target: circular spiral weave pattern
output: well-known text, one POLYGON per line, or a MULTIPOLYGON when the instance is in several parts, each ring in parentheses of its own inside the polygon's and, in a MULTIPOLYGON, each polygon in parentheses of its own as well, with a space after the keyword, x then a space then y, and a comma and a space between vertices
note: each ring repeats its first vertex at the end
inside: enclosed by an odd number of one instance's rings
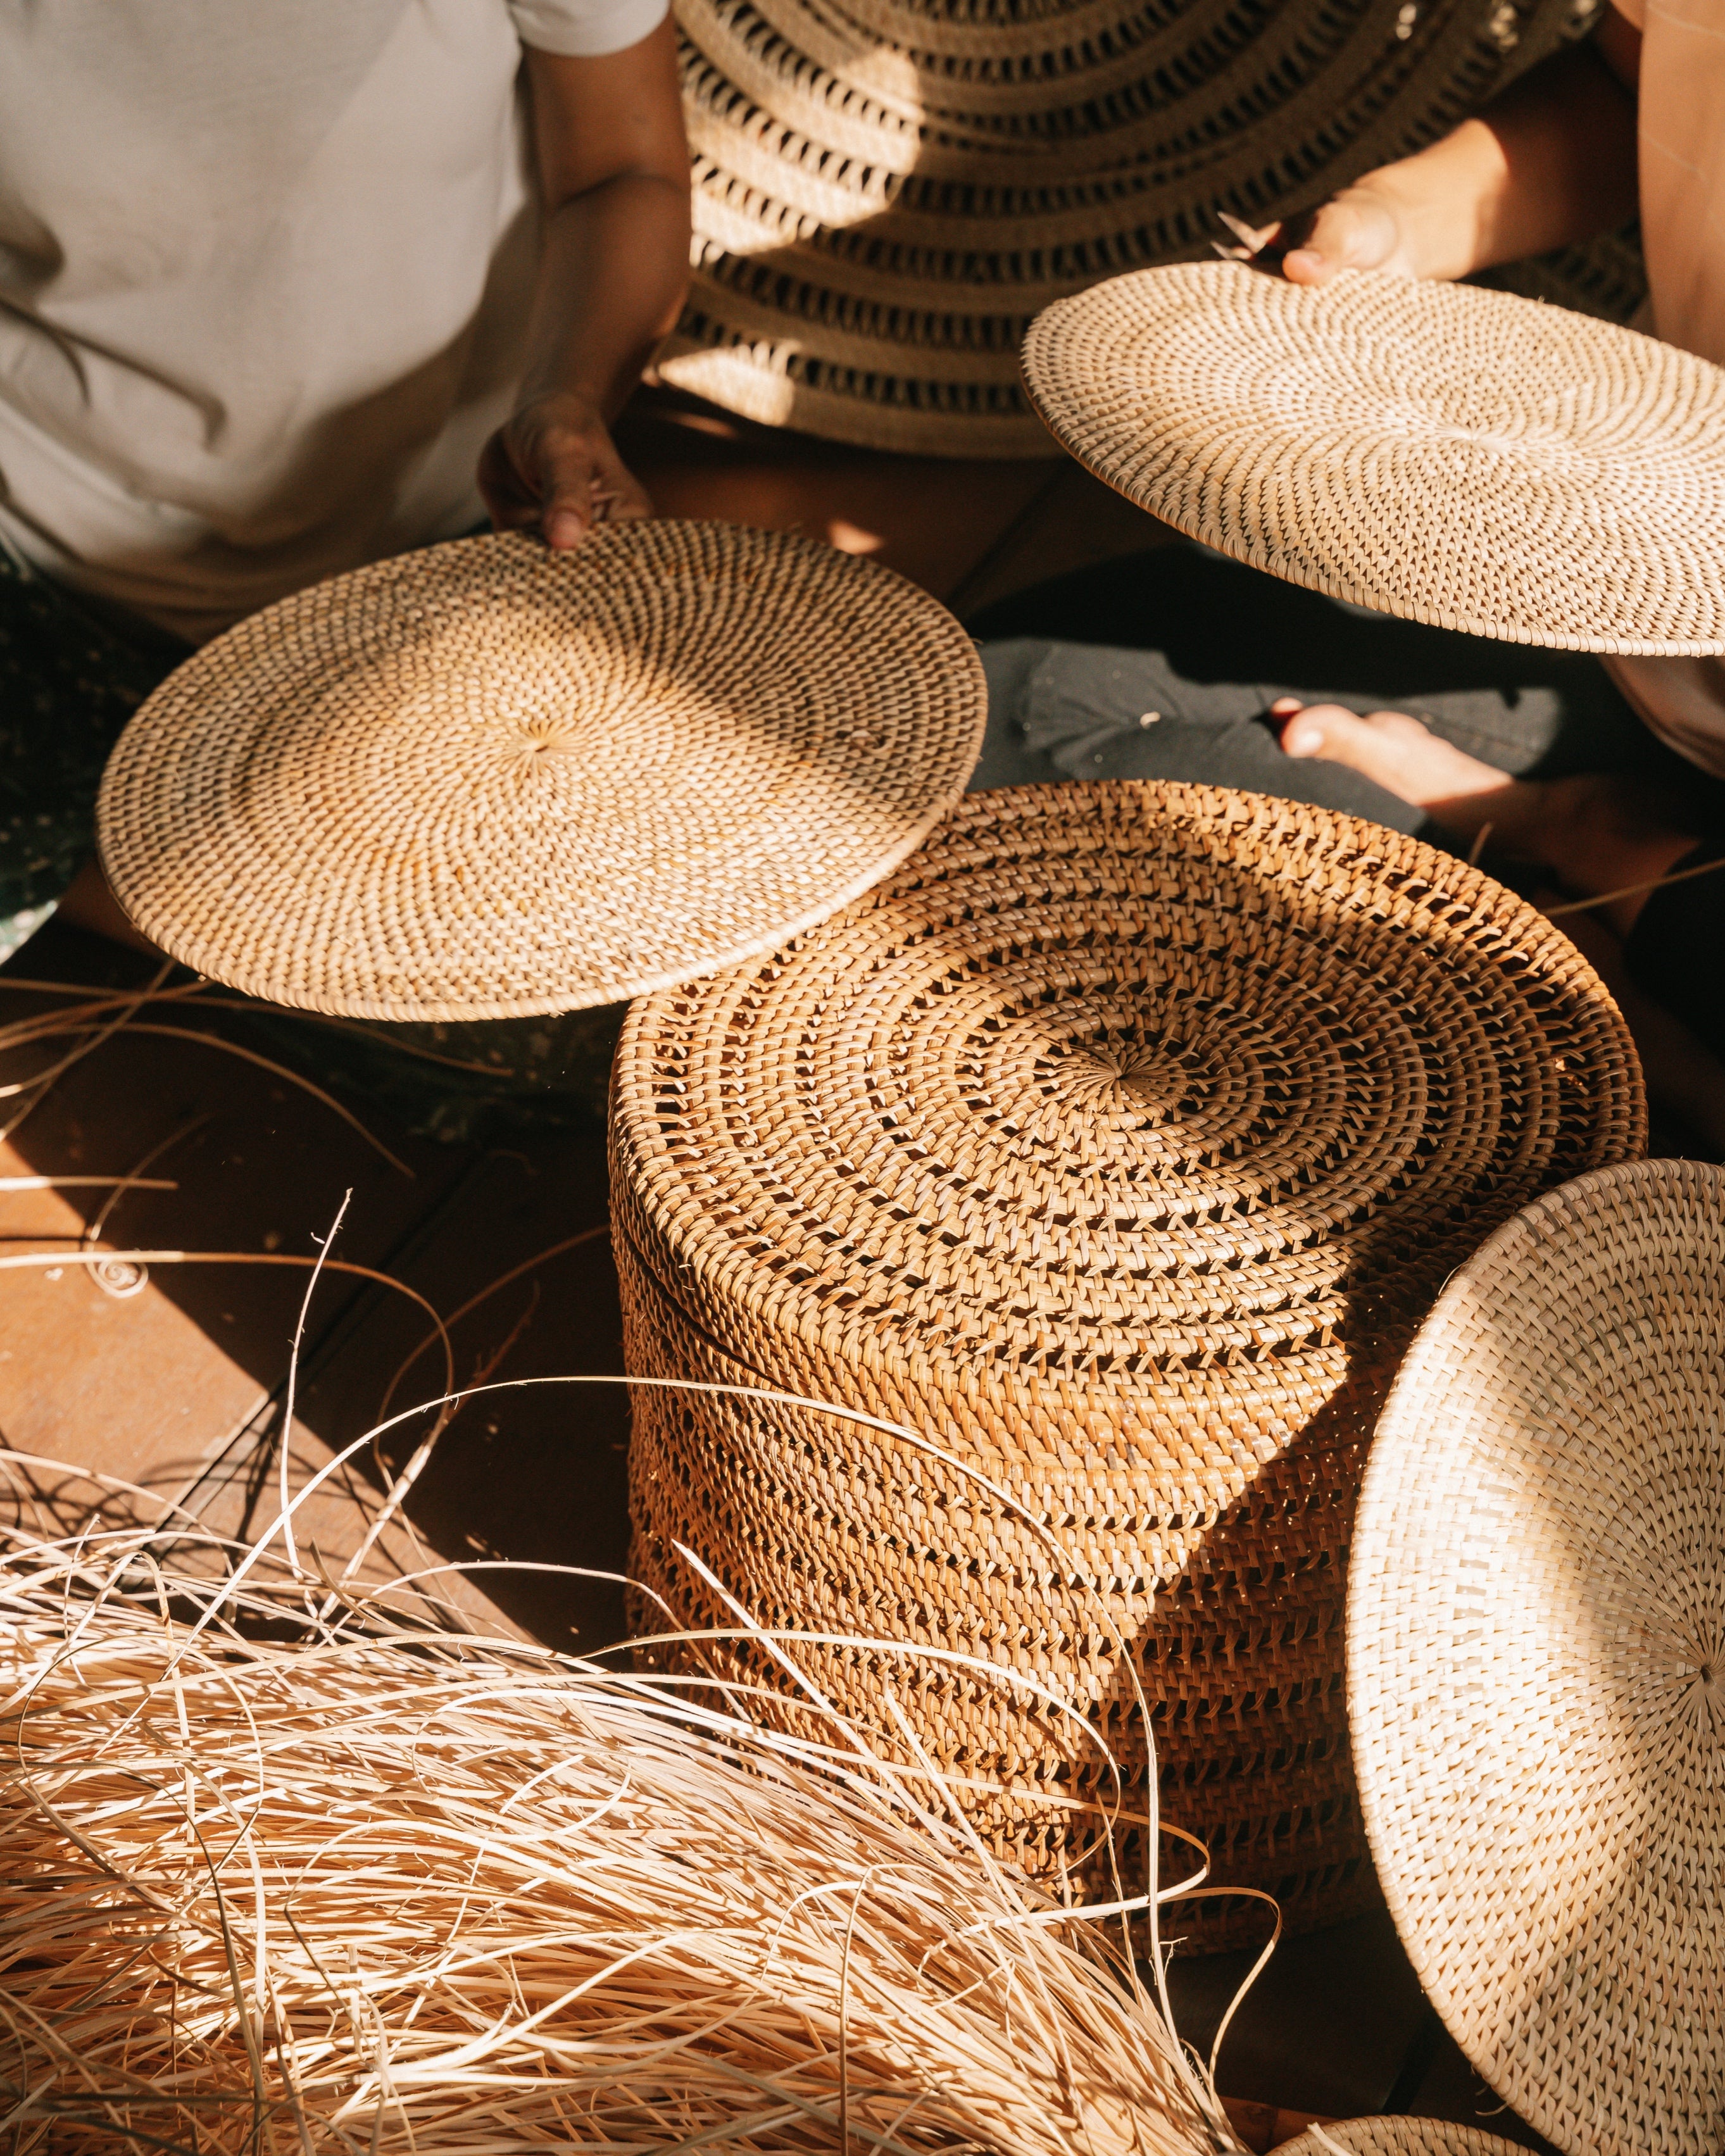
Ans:
POLYGON ((616 1002, 763 951, 861 891, 911 851, 963 789, 980 747, 987 691, 972 643, 938 603, 889 571, 790 534, 668 520, 600 528, 571 557, 517 536, 468 539, 385 562, 310 589, 243 622, 183 665, 135 715, 110 761, 97 811, 101 855, 117 896, 137 925, 165 950, 214 978, 282 1004, 362 1018, 454 1020, 525 1017, 616 1002))
POLYGON ((977 457, 1050 454, 1018 379, 1017 350, 1038 308, 1122 271, 1203 254, 1227 238, 1218 209, 1257 226, 1316 203, 1364 172, 1433 139, 1598 15, 1598 0, 677 0, 695 194, 694 286, 688 310, 659 364, 666 378, 745 415, 877 448, 977 457))
POLYGON ((1354 272, 1319 289, 1301 288, 1234 264, 1180 265, 1117 279, 1045 311, 1026 338, 1023 369, 1033 400, 1060 442, 1108 485, 1187 534, 1284 578, 1384 612, 1507 641, 1619 653, 1707 655, 1725 649, 1725 369, 1617 326, 1500 292, 1354 272))
POLYGON ((1280 2145, 1275 2156, 1519 2156, 1520 2145, 1474 2128, 1442 2120, 1394 2116, 1380 2116, 1326 2124, 1320 2133, 1310 2131, 1280 2145))
POLYGON ((1380 1423, 1359 1509, 1349 1603, 1348 1680, 1361 1790, 1372 1850, 1399 1928, 1426 1990, 1479 2074, 1550 2142, 1579 2156, 1716 2151, 1725 2098, 1725 1168, 1658 1159, 1587 1175, 1535 1203, 1500 1230, 1447 1286, 1414 1343, 1380 1423))
MULTIPOLYGON (((1168 1816, 1209 1843, 1222 1877, 1276 1891, 1294 1922, 1331 1920, 1370 1898, 1345 1738, 1340 1629, 1353 1495, 1364 1445, 1399 1357, 1445 1274, 1527 1197, 1642 1146, 1640 1080, 1621 1019, 1572 943, 1491 880, 1418 843, 1327 812, 1202 788, 1127 783, 1032 788, 968 796, 930 842, 874 893, 762 962, 634 1006, 613 1081, 613 1208, 631 1373, 766 1388, 838 1403, 908 1427, 922 1444, 791 1406, 637 1389, 631 1456, 635 1575, 691 1625, 716 1622, 723 1603, 696 1587, 675 1546, 687 1545, 763 1624, 922 1642, 983 1664, 901 1700, 922 1743, 947 1768, 1000 1783, 976 1813, 999 1849, 1036 1868, 1076 1860, 1120 1762, 1141 1818, 1146 1754, 1136 1685, 1148 1701, 1168 1816), (1077 1703, 1076 1723, 1012 1691, 1020 1679, 1077 1703)), ((878 1721, 892 1657, 799 1648, 821 1687, 847 1710, 878 1721)), ((1193 1933, 1262 1937, 1261 1906, 1200 1902, 1193 1933)))

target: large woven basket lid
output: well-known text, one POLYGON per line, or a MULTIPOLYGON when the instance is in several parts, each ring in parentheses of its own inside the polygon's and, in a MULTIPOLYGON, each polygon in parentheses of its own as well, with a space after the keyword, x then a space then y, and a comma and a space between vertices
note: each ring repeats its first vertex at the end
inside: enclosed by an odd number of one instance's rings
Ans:
POLYGON ((172 955, 211 977, 275 1003, 341 1014, 404 1020, 515 1018, 618 1002, 764 952, 860 893, 911 851, 962 791, 979 749, 987 692, 973 645, 938 603, 889 571, 793 535, 670 520, 601 528, 574 555, 554 556, 524 537, 475 538, 398 557, 312 588, 240 624, 181 667, 135 715, 112 756, 99 798, 100 850, 117 897, 140 928, 172 955))
POLYGON ((1274 2156, 1524 2156, 1519 2145, 1470 2127, 1440 2120, 1391 2116, 1381 2116, 1329 2123, 1279 2145, 1274 2156))
POLYGON ((1725 1169, 1659 1159, 1586 1173, 1520 1212, 1452 1279, 1415 1339, 1378 1426, 1354 1531, 1348 1664, 1356 1763, 1372 1851, 1399 1932, 1426 1990, 1475 2068, 1532 2126, 1576 2156, 1710 2156, 1719 2148, 1725 2093, 1725 1169))
POLYGON ((1210 252, 1223 209, 1255 225, 1317 202, 1368 169, 1433 139, 1598 13, 1597 0, 1297 0, 1242 8, 1236 0, 1085 0, 1030 6, 1004 0, 677 0, 695 182, 696 273, 688 311, 660 362, 665 377, 742 413, 880 448, 978 456, 1050 453, 1018 381, 1017 352, 1029 318, 1046 303, 1121 270, 1210 252))
POLYGON ((1025 339, 1023 370, 1032 398, 1057 438, 1086 466, 1130 499, 1194 537, 1291 581, 1394 614, 1507 641, 1618 653, 1707 655, 1725 649, 1725 369, 1620 326, 1502 292, 1359 272, 1308 289, 1233 263, 1177 265, 1117 278, 1045 311, 1025 339))

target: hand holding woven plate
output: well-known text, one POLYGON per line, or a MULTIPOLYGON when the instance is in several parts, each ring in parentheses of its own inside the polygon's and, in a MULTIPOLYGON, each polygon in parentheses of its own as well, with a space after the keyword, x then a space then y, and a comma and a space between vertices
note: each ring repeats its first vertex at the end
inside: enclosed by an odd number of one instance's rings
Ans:
POLYGON ((530 400, 489 439, 480 460, 477 480, 495 527, 499 531, 540 528, 547 545, 558 552, 578 545, 594 523, 638 521, 652 516, 655 508, 646 490, 625 465, 598 411, 578 398, 560 392, 530 400))
POLYGON ((1044 310, 1025 337, 1022 366, 1029 397, 1055 436, 1100 478, 1182 532, 1291 582, 1391 614, 1510 642, 1645 656, 1714 656, 1725 648, 1725 369, 1629 330, 1497 291, 1352 271, 1315 289, 1219 261, 1122 275, 1044 310))

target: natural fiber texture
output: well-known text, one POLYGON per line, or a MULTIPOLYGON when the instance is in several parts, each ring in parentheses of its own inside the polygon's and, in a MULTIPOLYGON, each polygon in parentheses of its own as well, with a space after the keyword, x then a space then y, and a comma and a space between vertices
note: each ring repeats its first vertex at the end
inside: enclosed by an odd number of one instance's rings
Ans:
POLYGON ((1235 264, 1185 264, 1117 279, 1046 311, 1025 340, 1024 375, 1036 406, 1063 445, 1122 494, 1190 536, 1290 581, 1394 614, 1507 641, 1617 653, 1702 654, 1725 651, 1725 369, 1618 326, 1497 291, 1358 272, 1312 290, 1235 264))
MULTIPOLYGON (((635 1573, 691 1623, 732 1621, 674 1553, 687 1544, 765 1623, 932 1643, 993 1666, 899 1683, 858 1647, 798 1653, 847 1712, 907 1724, 935 1761, 1003 1785, 975 1802, 993 1846, 1040 1869, 1070 1861, 1117 1798, 1105 1749, 1125 1762, 1127 1811, 1143 1818, 1147 1698, 1168 1816, 1210 1846, 1219 1877, 1274 1891, 1298 1924, 1339 1917, 1372 1899, 1345 1740, 1340 1623, 1357 1472, 1390 1374, 1439 1283, 1489 1229, 1540 1189, 1641 1148, 1640 1080, 1621 1019, 1573 943, 1486 876, 1383 828, 1264 797, 1171 785, 1092 784, 973 794, 888 884, 769 960, 633 1007, 614 1077, 613 1209, 631 1372, 752 1384, 849 1404, 898 1427, 862 1430, 788 1406, 636 1391, 631 1453, 635 1573)), ((1180 1929, 1224 1940, 1268 1934, 1261 1904, 1183 1911, 1180 1929)))
POLYGON ((1725 2109, 1725 1168, 1661 1159, 1588 1175, 1531 1206, 1498 1232, 1449 1285, 1414 1342, 1379 1425, 1360 1510, 1349 1605, 1349 1683, 1366 1824, 1397 1925, 1427 1992, 1476 2070, 1530 2124, 1574 2156, 1712 2156, 1725 2109))
POLYGON ((1274 2156, 1522 2156, 1519 2145, 1472 2128, 1440 2120, 1395 2117, 1376 2117, 1326 2124, 1319 2132, 1309 2132, 1280 2145, 1274 2156))
POLYGON ((1312 204, 1372 167, 1431 140, 1599 14, 1596 0, 1169 0, 1150 8, 1106 0, 1026 7, 1006 0, 679 0, 687 118, 695 166, 695 286, 687 313, 660 362, 665 377, 747 416, 884 449, 974 456, 1050 454, 1018 382, 1016 353, 1031 316, 1046 303, 1126 269, 1209 253, 1223 208, 1255 225, 1312 204))
POLYGON ((58 1537, 11 1532, 0 1573, 0 2065, 12 2149, 67 2156, 146 2149, 235 2156, 459 2156, 700 2148, 731 2155, 1224 2156, 1238 2148, 1201 2071, 1182 2056, 1165 2017, 1166 1990, 1140 1979, 1108 1918, 1062 1910, 985 1861, 936 1799, 927 1810, 831 1716, 806 1744, 757 1731, 716 1688, 696 1698, 523 1644, 414 1627, 375 1596, 349 1609, 317 1578, 218 1546, 187 1519, 184 1535, 105 1528, 97 1507, 58 1537))
POLYGON ((664 520, 599 528, 573 556, 555 556, 522 536, 475 538, 396 558, 314 588, 244 621, 178 669, 134 717, 110 762, 98 808, 101 856, 121 903, 153 941, 199 972, 275 1003, 353 1017, 431 1020, 523 1017, 618 1002, 765 950, 865 890, 911 851, 963 789, 980 746, 987 692, 973 645, 939 603, 887 570, 790 534, 664 520))

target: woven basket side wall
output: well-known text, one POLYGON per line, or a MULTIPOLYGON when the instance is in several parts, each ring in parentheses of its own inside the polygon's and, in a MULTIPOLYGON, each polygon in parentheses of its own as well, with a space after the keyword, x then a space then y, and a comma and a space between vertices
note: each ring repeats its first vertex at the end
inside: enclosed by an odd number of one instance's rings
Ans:
MULTIPOLYGON (((1363 1443, 1342 1457, 1283 1457, 1206 1532, 1171 1527, 1159 1538, 1160 1567, 1146 1564, 1145 1536, 1061 1524, 1045 1508, 1026 1519, 935 1457, 815 1412, 749 1401, 688 1404, 680 1394, 639 1387, 633 1394, 631 1573, 694 1629, 732 1621, 678 1555, 687 1548, 729 1581, 763 1627, 897 1641, 965 1659, 943 1672, 917 1658, 798 1645, 794 1656, 824 1693, 891 1743, 880 1717, 882 1686, 902 1697, 922 1744, 944 1769, 999 1784, 999 1795, 973 1800, 972 1819, 997 1854, 1046 1877, 1076 1871, 1086 1892, 1107 1885, 1076 1860, 1100 1810, 1118 1811, 1117 1859, 1137 1861, 1147 1763, 1139 1693, 1148 1697, 1164 1815, 1209 1845, 1224 1880, 1273 1892, 1296 1927, 1335 1921, 1376 1899, 1362 1852, 1338 1663, 1352 1491, 1363 1443), (1245 1610, 1235 1589, 1241 1575, 1281 1576, 1282 1586, 1245 1610), (1049 1693, 1078 1707, 1082 1721, 1052 1712, 1049 1693), (974 1661, 1003 1672, 992 1685, 974 1661)), ((778 1387, 706 1344, 623 1258, 625 1363, 636 1374, 778 1387)), ((1262 1905, 1204 1901, 1178 1912, 1181 1931, 1214 1948, 1262 1938, 1262 1905)), ((783 1685, 768 1658, 741 1656, 731 1666, 743 1681, 783 1685)))
MULTIPOLYGON (((1444 1277, 1524 1194, 1640 1147, 1640 1085, 1622 1023, 1572 943, 1488 880, 1426 847, 1324 814, 1196 788, 1072 787, 970 797, 935 841, 858 906, 758 966, 634 1007, 618 1056, 612 1122, 614 1223, 632 1372, 826 1400, 899 1426, 900 1435, 775 1402, 639 1393, 631 1469, 638 1573, 690 1622, 715 1618, 676 1553, 687 1548, 762 1622, 971 1655, 1073 1702, 1085 1719, 1059 1729, 1010 1692, 920 1677, 905 1710, 935 1757, 1004 1778, 1004 1810, 982 1804, 1001 1851, 1045 1866, 1070 1860, 1054 1798, 1095 1799, 1110 1750, 1142 1794, 1143 1693, 1168 1815, 1213 1844, 1223 1878, 1276 1892, 1297 1925, 1329 1921, 1371 1892, 1342 1722, 1341 1622, 1359 1463, 1398 1358, 1444 1277)), ((873 1722, 879 1671, 864 1657, 815 1649, 823 1684, 873 1722)), ((1260 1914, 1211 1902, 1191 1920, 1213 1943, 1262 1936, 1260 1914)))

